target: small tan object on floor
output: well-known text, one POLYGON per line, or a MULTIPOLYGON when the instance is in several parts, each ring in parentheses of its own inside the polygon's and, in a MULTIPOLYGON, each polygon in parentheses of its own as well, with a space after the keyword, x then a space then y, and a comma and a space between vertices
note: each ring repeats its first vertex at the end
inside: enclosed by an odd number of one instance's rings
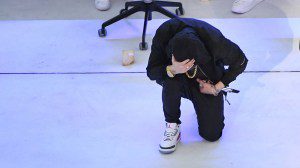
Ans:
POLYGON ((134 50, 123 50, 123 57, 122 64, 123 66, 127 66, 134 63, 135 59, 134 56, 134 50))

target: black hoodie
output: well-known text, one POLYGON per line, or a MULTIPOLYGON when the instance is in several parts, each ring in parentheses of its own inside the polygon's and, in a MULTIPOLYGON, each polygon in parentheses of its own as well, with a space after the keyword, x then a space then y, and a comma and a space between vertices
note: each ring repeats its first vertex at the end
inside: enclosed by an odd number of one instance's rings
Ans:
POLYGON ((244 71, 247 65, 248 60, 243 52, 239 47, 239 46, 229 40, 230 39, 225 38, 219 30, 211 25, 203 21, 198 20, 189 18, 173 18, 163 23, 157 30, 152 42, 151 52, 146 70, 147 70, 147 76, 152 80, 156 80, 157 84, 162 84, 165 78, 168 78, 166 70, 166 66, 173 64, 171 60, 172 53, 170 53, 169 44, 170 40, 178 33, 187 28, 192 28, 197 34, 199 38, 203 43, 205 47, 206 51, 201 52, 200 62, 196 62, 215 84, 220 80, 226 87, 230 83, 236 79, 236 77, 244 71), (228 69, 224 71, 224 66, 228 66, 228 69))

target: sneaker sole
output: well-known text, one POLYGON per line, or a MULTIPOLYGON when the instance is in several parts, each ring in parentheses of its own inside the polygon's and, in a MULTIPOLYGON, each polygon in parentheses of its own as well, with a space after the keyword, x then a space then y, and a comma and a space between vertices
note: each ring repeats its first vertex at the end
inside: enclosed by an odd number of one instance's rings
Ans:
POLYGON ((159 152, 163 154, 168 154, 173 153, 176 149, 178 143, 181 139, 181 132, 179 136, 179 137, 174 147, 172 148, 165 149, 160 147, 162 146, 159 145, 159 152))

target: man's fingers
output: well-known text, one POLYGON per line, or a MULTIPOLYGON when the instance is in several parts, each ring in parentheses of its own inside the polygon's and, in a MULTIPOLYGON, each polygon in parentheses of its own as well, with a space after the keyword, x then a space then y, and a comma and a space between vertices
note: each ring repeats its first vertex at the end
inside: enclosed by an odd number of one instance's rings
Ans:
POLYGON ((193 67, 193 63, 192 65, 184 65, 183 68, 185 72, 186 72, 192 68, 193 67))
POLYGON ((201 84, 205 83, 202 81, 204 80, 202 80, 198 78, 197 77, 197 82, 201 84))
POLYGON ((179 63, 182 65, 188 64, 187 63, 191 60, 187 59, 179 63))
MULTIPOLYGON (((192 65, 193 66, 195 61, 193 60, 190 61, 185 64, 181 65, 182 67, 183 65, 184 69, 186 69, 187 72, 191 67, 192 69, 192 65)), ((182 61, 182 63, 183 63, 183 62, 182 61)))
POLYGON ((202 83, 203 83, 203 80, 199 79, 200 78, 197 78, 197 82, 202 83))
POLYGON ((185 64, 194 64, 195 62, 195 60, 193 59, 188 62, 185 64))
POLYGON ((189 62, 184 66, 189 67, 186 69, 189 69, 194 65, 195 61, 193 60, 189 62))

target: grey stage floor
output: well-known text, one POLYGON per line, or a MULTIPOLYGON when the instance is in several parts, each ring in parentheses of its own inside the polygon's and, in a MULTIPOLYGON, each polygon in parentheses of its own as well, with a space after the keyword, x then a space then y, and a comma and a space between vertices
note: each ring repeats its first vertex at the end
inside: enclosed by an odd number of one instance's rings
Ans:
MULTIPOLYGON (((157 151, 158 144, 163 134, 164 126, 161 98, 161 87, 152 82, 146 77, 145 69, 150 51, 138 51, 143 19, 132 19, 124 20, 108 28, 108 37, 102 38, 97 37, 97 29, 104 20, 95 20, 99 11, 84 13, 88 6, 93 10, 92 2, 74 1, 78 6, 74 8, 67 5, 65 11, 73 11, 74 15, 60 11, 63 5, 70 1, 54 2, 43 1, 49 8, 39 5, 42 1, 27 1, 30 5, 40 7, 19 15, 17 11, 1 10, 0 35, 0 168, 7 168, 84 168, 138 168, 142 167, 151 168, 169 167, 206 168, 300 168, 300 123, 299 103, 300 67, 299 43, 300 35, 300 18, 292 12, 300 3, 295 1, 272 1, 267 1, 247 15, 231 15, 242 18, 230 18, 230 12, 225 16, 210 14, 204 20, 219 28, 230 39, 240 45, 249 59, 249 65, 244 73, 231 86, 240 90, 240 94, 229 94, 230 106, 225 104, 225 127, 223 136, 218 142, 210 143, 203 140, 197 133, 196 115, 190 101, 182 99, 182 139, 176 152, 171 155, 162 155, 157 151), (136 51, 136 63, 127 67, 121 66, 121 54, 123 49, 132 49, 136 51), (268 9, 267 4, 280 4, 280 16, 275 13, 262 12, 261 7, 268 9), (258 16, 254 18, 255 11, 260 11, 258 16), (48 15, 43 9, 48 9, 48 15), (54 7, 60 10, 54 12, 54 7)), ((153 19, 146 35, 149 45, 156 29, 165 19, 153 19)), ((26 5, 20 5, 15 1, 1 1, 0 8, 7 6, 26 9, 26 5)), ((117 5, 122 3, 114 1, 112 10, 107 12, 103 18, 107 17, 110 12, 117 11, 117 5)), ((212 1, 206 5, 212 9, 217 4, 225 3, 220 1, 212 1)), ((218 11, 228 9, 218 6, 218 11)), ((229 8, 231 2, 226 3, 229 8)))

